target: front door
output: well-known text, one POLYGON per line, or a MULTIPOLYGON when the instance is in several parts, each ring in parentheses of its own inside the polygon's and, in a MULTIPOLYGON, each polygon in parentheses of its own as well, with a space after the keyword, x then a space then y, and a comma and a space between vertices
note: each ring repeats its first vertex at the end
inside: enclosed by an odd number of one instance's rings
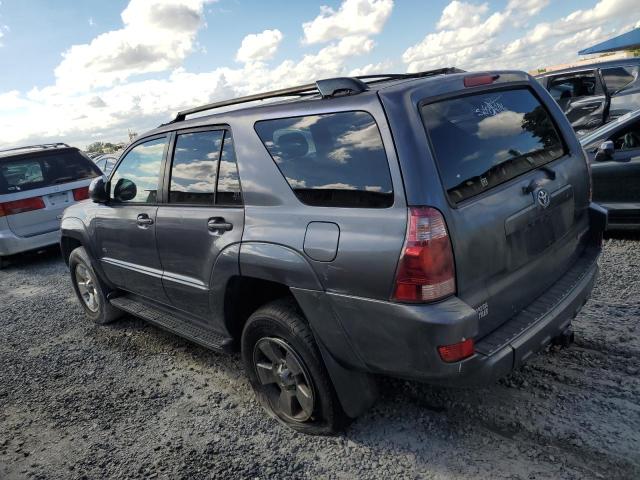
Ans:
POLYGON ((164 270, 163 281, 165 290, 173 306, 198 318, 205 323, 210 323, 213 306, 212 286, 217 280, 212 275, 218 255, 227 247, 241 241, 244 222, 244 212, 236 163, 230 131, 222 129, 204 129, 200 128, 177 132, 172 143, 172 159, 167 201, 158 208, 156 228, 158 248, 164 270))
POLYGON ((163 162, 167 146, 167 135, 142 141, 127 152, 110 178, 108 185, 111 200, 106 204, 98 207, 93 223, 96 233, 98 253, 102 267, 109 280, 122 289, 164 303, 168 303, 161 280, 162 270, 156 243, 156 224, 163 162))
POLYGON ((614 210, 623 209, 629 209, 640 210, 640 119, 629 126, 614 133, 608 139, 614 143, 614 153, 612 158, 607 161, 592 163, 593 184, 594 188, 593 195, 595 201, 614 210))

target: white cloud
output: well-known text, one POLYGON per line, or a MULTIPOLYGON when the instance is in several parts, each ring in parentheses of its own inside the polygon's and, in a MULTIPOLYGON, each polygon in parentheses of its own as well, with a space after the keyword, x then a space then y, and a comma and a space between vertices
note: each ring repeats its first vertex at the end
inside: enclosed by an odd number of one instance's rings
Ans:
POLYGON ((258 34, 250 34, 245 36, 236 55, 236 60, 241 62, 260 61, 268 60, 274 56, 283 38, 282 34, 278 29, 266 30, 258 34))
POLYGON ((487 139, 515 135, 522 131, 522 125, 524 114, 512 111, 503 111, 493 116, 485 118, 478 123, 477 136, 481 139, 487 139))
MULTIPOLYGON (((519 28, 523 21, 529 21, 549 4, 549 0, 510 0, 504 10, 491 13, 487 18, 472 26, 467 21, 460 28, 453 28, 455 23, 445 22, 447 29, 427 34, 422 41, 408 48, 402 56, 409 72, 446 66, 456 66, 467 70, 480 69, 511 68, 529 70, 576 59, 578 50, 625 31, 622 22, 637 21, 637 0, 601 0, 592 7, 575 11, 555 21, 534 23, 521 37, 505 42, 501 36, 510 29, 519 28)), ((444 12, 448 9, 460 9, 463 2, 451 2, 443 11, 441 22, 448 17, 444 12)), ((475 16, 471 23, 477 23, 475 16)))
POLYGON ((489 8, 488 4, 484 3, 479 5, 454 0, 445 7, 441 17, 437 25, 437 29, 456 29, 464 26, 469 27, 475 26, 481 23, 481 19, 487 12, 489 8))
POLYGON ((393 8, 393 0, 344 0, 337 11, 322 5, 320 13, 314 20, 303 24, 304 35, 303 42, 307 44, 320 43, 342 38, 349 35, 376 34, 381 31, 393 8))
POLYGON ((160 72, 178 66, 193 49, 195 36, 203 21, 203 5, 208 0, 131 0, 121 15, 125 27, 101 34, 87 44, 74 45, 62 54, 63 60, 55 70, 57 87, 71 91, 84 90, 94 87, 109 86, 125 80, 134 75, 152 72, 160 72))

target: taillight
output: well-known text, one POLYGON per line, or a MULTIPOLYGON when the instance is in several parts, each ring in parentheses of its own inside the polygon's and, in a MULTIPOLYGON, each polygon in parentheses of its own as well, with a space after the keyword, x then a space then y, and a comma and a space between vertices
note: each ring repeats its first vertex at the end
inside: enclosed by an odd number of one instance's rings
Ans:
POLYGON ((396 274, 394 293, 391 299, 395 301, 416 303, 434 301, 455 293, 455 269, 452 249, 444 218, 438 210, 428 207, 410 207, 409 212, 406 238, 396 274))
POLYGON ((499 78, 499 75, 495 74, 491 75, 479 75, 469 76, 464 78, 464 86, 468 88, 477 86, 490 84, 499 78))
POLYGON ((447 363, 460 361, 473 355, 475 350, 474 340, 470 338, 457 343, 438 347, 438 351, 442 360, 447 363))
POLYGON ((89 187, 87 186, 85 187, 84 187, 73 189, 73 196, 75 201, 79 201, 84 200, 89 198, 89 187))
POLYGON ((8 202, 0 203, 0 217, 32 211, 45 208, 45 204, 41 197, 33 197, 25 199, 12 201, 8 202))

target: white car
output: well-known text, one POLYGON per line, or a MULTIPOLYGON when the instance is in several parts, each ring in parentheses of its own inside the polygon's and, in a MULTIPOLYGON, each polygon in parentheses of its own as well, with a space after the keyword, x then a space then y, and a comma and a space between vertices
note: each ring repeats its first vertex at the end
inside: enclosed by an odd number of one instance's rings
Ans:
POLYGON ((7 256, 58 243, 60 223, 64 209, 77 202, 88 198, 88 187, 92 179, 103 174, 98 167, 76 148, 60 143, 22 147, 0 151, 0 269, 5 264, 7 256))

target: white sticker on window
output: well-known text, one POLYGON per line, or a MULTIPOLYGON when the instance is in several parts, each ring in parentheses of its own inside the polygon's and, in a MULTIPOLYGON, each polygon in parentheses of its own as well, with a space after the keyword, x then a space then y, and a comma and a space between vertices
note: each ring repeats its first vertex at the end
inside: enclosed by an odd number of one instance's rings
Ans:
POLYGON ((474 110, 475 114, 480 117, 489 117, 494 116, 498 114, 507 110, 503 104, 499 102, 500 96, 498 96, 485 100, 479 107, 474 110))

